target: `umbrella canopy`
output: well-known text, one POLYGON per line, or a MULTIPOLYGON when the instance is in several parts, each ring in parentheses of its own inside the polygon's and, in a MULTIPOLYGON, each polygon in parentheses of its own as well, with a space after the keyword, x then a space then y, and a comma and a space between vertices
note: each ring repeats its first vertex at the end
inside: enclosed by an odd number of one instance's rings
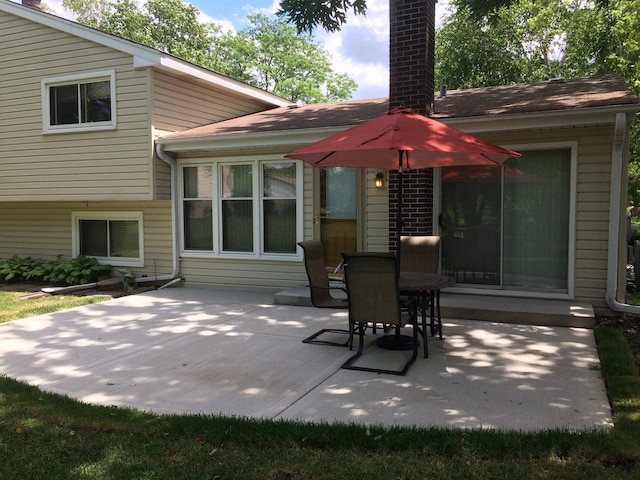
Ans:
POLYGON ((403 224, 402 217, 402 172, 415 169, 452 166, 479 165, 502 165, 508 158, 521 156, 520 154, 490 143, 417 113, 406 107, 397 107, 380 116, 289 153, 285 157, 301 160, 318 167, 358 167, 382 169, 398 169, 398 203, 396 223, 397 243, 398 246, 403 224))
POLYGON ((402 171, 436 167, 472 165, 502 165, 508 158, 521 156, 520 154, 482 140, 476 137, 414 112, 410 108, 398 107, 380 116, 289 153, 287 157, 302 160, 315 166, 326 167, 362 167, 382 169, 398 169, 402 171))

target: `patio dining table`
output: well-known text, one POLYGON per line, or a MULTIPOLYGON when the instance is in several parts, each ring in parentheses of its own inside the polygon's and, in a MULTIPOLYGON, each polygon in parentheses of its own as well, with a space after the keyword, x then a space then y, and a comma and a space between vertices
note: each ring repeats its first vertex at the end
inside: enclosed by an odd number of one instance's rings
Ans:
MULTIPOLYGON (((439 274, 420 272, 401 272, 399 276, 399 290, 401 294, 416 297, 419 301, 419 308, 421 312, 421 324, 419 332, 423 342, 423 357, 428 358, 427 333, 427 309, 429 309, 430 325, 430 332, 432 336, 437 332, 442 340, 442 328, 440 306, 440 292, 442 288, 449 287, 455 284, 455 280, 451 277, 439 274)), ((381 348, 397 350, 413 349, 413 340, 412 336, 401 335, 398 328, 395 335, 381 337, 376 344, 381 348)))

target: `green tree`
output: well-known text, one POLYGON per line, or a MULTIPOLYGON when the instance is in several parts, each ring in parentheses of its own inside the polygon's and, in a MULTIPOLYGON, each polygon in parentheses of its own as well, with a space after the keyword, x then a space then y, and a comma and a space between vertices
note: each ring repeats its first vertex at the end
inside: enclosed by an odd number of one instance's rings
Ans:
POLYGON ((236 78, 244 79, 254 85, 294 101, 300 100, 309 103, 316 103, 348 99, 357 86, 355 82, 346 75, 333 72, 330 55, 321 45, 315 43, 312 35, 299 35, 294 27, 281 20, 273 20, 263 14, 248 17, 250 25, 236 34, 224 34, 217 42, 218 49, 216 62, 213 67, 236 78))
POLYGON ((296 28, 298 32, 311 32, 318 26, 329 32, 339 31, 346 22, 346 15, 351 11, 355 14, 365 14, 366 10, 366 0, 281 0, 278 15, 284 17, 287 22, 293 24, 296 28))
POLYGON ((443 24, 436 37, 435 69, 436 85, 446 85, 452 89, 458 89, 509 84, 523 81, 525 77, 525 66, 522 60, 525 54, 523 44, 514 36, 515 24, 513 19, 496 24, 492 29, 488 27, 486 19, 474 19, 467 8, 461 8, 443 24))
MULTIPOLYGON (((497 0, 486 5, 472 0, 456 0, 456 11, 447 19, 436 35, 436 84, 446 84, 453 89, 537 81, 555 77, 571 78, 601 74, 618 74, 636 94, 640 95, 640 0, 602 0, 594 2, 582 0, 497 0)), ((629 196, 640 205, 640 121, 632 126, 630 142, 631 150, 629 173, 629 196)))
POLYGON ((264 15, 249 16, 250 26, 239 32, 223 32, 219 25, 199 23, 198 18, 199 11, 194 7, 179 0, 149 0, 143 5, 131 0, 63 0, 63 5, 76 14, 79 22, 93 27, 158 49, 205 67, 210 68, 237 79, 294 101, 310 103, 345 100, 350 98, 357 85, 349 76, 333 72, 329 53, 310 34, 299 35, 294 27, 281 20, 274 20, 264 15))

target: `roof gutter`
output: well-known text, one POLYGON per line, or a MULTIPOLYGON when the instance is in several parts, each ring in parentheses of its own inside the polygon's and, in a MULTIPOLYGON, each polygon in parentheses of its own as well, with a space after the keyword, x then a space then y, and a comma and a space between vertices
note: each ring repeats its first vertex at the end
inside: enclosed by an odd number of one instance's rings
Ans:
POLYGON ((458 117, 433 116, 434 119, 469 133, 492 133, 522 131, 529 131, 535 129, 565 128, 569 123, 572 128, 605 125, 610 124, 612 115, 620 113, 636 114, 638 110, 638 103, 622 105, 617 105, 538 112, 509 113, 497 112, 489 112, 485 116, 469 117, 462 116, 458 117))
POLYGON ((608 255, 606 302, 611 309, 617 312, 640 315, 640 307, 618 302, 617 298, 618 286, 621 218, 623 214, 622 207, 622 186, 624 158, 624 149, 627 132, 627 114, 617 112, 616 117, 612 153, 612 164, 610 196, 608 255))

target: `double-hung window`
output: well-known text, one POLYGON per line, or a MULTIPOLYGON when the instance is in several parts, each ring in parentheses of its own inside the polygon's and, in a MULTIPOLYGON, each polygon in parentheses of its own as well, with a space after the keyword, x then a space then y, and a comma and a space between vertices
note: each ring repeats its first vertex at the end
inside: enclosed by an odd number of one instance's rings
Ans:
POLYGON ((302 171, 294 161, 269 162, 251 161, 238 163, 218 162, 208 165, 187 165, 182 168, 182 184, 183 250, 187 252, 199 252, 211 254, 243 256, 279 256, 296 254, 296 243, 301 231, 301 213, 297 207, 301 193, 300 184, 302 171))
POLYGON ((73 226, 73 256, 83 255, 95 258, 102 262, 117 266, 144 266, 143 243, 143 224, 141 212, 73 212, 72 216, 73 226))
POLYGON ((73 75, 44 79, 42 83, 43 115, 43 127, 45 132, 59 132, 83 130, 111 129, 116 127, 115 74, 112 70, 85 74, 73 75))

